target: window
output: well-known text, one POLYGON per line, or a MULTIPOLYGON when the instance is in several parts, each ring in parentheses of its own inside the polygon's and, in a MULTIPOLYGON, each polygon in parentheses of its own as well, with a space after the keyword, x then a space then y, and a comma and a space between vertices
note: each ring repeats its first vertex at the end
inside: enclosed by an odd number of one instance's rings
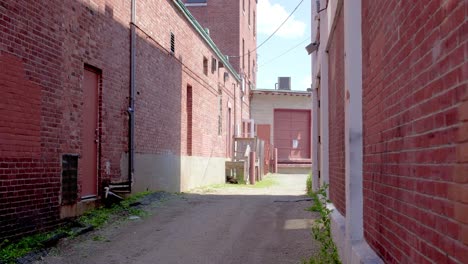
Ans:
POLYGON ((213 75, 217 70, 217 61, 213 56, 212 58, 211 71, 213 75))
POLYGON ((250 15, 251 11, 250 13, 251 7, 251 3, 250 5, 251 1, 252 0, 248 0, 248 23, 250 27, 251 21, 251 17, 250 15))
POLYGON ((255 64, 255 60, 253 60, 252 65, 252 75, 254 78, 255 74, 255 69, 256 65, 255 64))
POLYGON ((254 10, 253 13, 253 35, 256 36, 256 14, 254 10))
POLYGON ((206 75, 208 75, 208 59, 205 57, 203 57, 203 73, 206 75))
POLYGON ((250 49, 248 52, 248 71, 247 72, 249 76, 250 74, 250 68, 251 70, 250 63, 250 49))
POLYGON ((175 50, 175 35, 171 32, 170 40, 170 44, 171 54, 173 54, 174 56, 175 50))
POLYGON ((243 38, 242 41, 242 67, 245 71, 245 42, 243 38))

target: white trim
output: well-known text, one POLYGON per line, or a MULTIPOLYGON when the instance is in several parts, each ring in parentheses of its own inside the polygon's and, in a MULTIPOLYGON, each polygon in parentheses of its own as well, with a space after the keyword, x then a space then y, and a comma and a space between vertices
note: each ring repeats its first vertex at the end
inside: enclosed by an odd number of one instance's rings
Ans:
POLYGON ((346 202, 346 236, 347 240, 358 241, 363 239, 363 197, 362 186, 363 148, 362 93, 362 56, 361 13, 361 0, 356 0, 351 4, 349 0, 344 2, 344 20, 345 82, 345 94, 344 98, 345 110, 345 176, 346 202))
MULTIPOLYGON (((329 184, 329 111, 329 67, 328 60, 329 62, 328 54, 326 51, 326 45, 321 44, 319 48, 319 52, 318 54, 320 62, 319 66, 320 76, 320 115, 321 142, 320 146, 322 152, 320 156, 321 182, 323 184, 329 184)), ((329 36, 329 25, 327 17, 328 13, 323 12, 319 15, 321 16, 320 23, 320 42, 324 44, 328 42, 329 36)), ((329 192, 327 188, 327 196, 329 192)))
POLYGON ((384 263, 369 246, 364 238, 363 223, 363 124, 362 95, 362 57, 361 0, 344 1, 343 7, 344 23, 344 30, 345 94, 344 98, 345 108, 345 190, 346 209, 344 250, 341 252, 344 263, 384 263))
POLYGON ((319 133, 318 124, 318 116, 319 112, 318 107, 318 87, 312 89, 312 123, 311 121, 312 129, 312 139, 311 144, 312 144, 311 148, 312 164, 312 185, 313 191, 317 191, 319 188, 319 181, 318 176, 319 166, 318 162, 319 160, 318 155, 319 157, 318 131, 319 133))

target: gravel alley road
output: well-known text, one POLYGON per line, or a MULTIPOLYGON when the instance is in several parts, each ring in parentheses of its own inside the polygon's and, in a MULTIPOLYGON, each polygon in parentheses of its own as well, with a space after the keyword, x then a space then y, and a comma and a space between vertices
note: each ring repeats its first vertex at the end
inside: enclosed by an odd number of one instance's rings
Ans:
POLYGON ((311 205, 311 202, 283 202, 304 198, 306 175, 290 175, 276 174, 268 177, 268 181, 273 182, 270 187, 256 188, 237 186, 199 189, 187 194, 177 196, 151 209, 151 215, 140 220, 114 224, 74 239, 62 241, 56 249, 39 263, 87 263, 175 263, 299 263, 310 256, 317 247, 311 236, 310 227, 314 213, 303 210, 311 205))

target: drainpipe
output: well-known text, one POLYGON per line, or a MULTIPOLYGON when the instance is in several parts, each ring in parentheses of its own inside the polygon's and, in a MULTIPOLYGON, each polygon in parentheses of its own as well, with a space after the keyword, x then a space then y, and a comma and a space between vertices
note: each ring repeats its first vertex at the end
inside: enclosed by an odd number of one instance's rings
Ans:
POLYGON ((128 168, 128 188, 130 193, 133 180, 134 168, 135 134, 135 85, 136 73, 135 69, 136 65, 136 30, 135 26, 136 20, 136 0, 131 0, 131 26, 130 24, 131 31, 130 64, 130 87, 129 110, 128 108, 129 116, 129 132, 128 147, 129 151, 128 168))

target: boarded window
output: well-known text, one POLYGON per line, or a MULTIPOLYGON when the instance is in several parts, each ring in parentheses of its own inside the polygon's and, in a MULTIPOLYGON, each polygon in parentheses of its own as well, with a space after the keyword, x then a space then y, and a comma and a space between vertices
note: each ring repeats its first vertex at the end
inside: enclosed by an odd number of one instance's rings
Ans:
POLYGON ((62 156, 62 204, 66 205, 67 204, 72 204, 76 202, 77 198, 77 186, 78 164, 78 155, 71 155, 67 154, 62 156))

